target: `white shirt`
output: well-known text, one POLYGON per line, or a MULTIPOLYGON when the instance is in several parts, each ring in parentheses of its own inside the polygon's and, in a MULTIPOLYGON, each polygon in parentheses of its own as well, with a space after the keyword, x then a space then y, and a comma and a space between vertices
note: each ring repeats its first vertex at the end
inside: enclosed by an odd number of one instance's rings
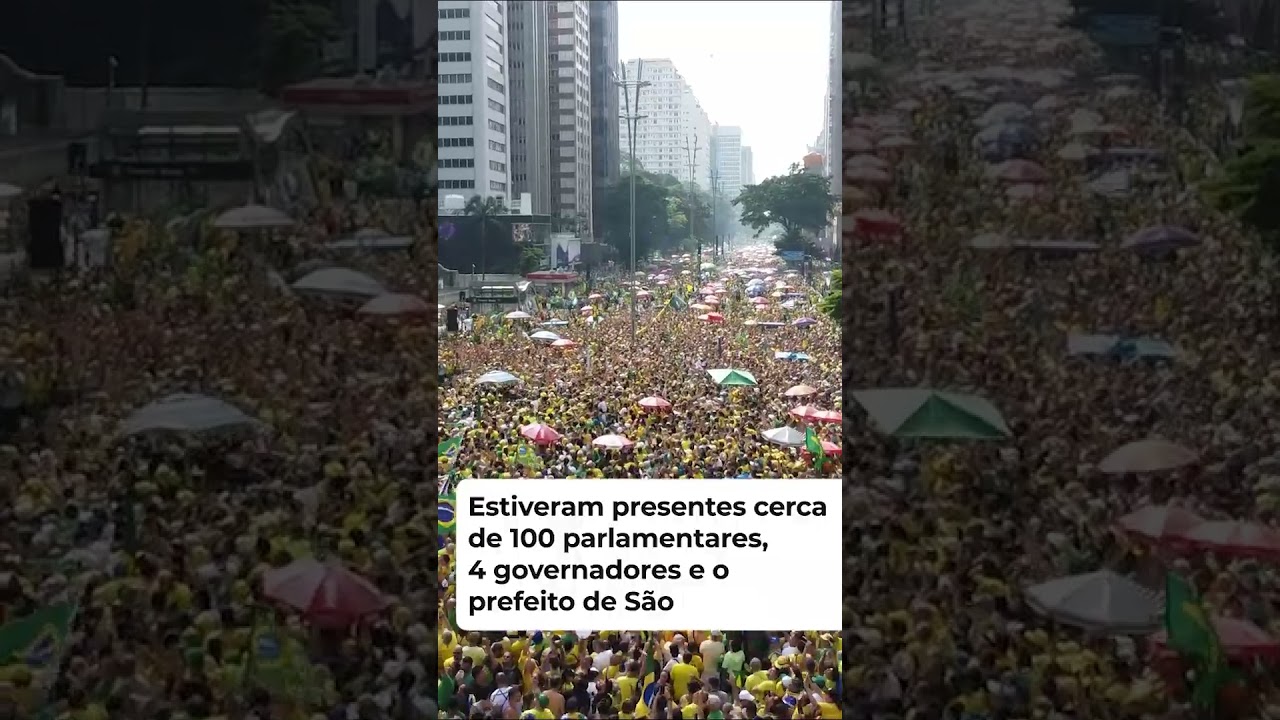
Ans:
POLYGON ((611 660, 613 653, 612 649, 607 649, 599 653, 597 653, 593 661, 593 666, 596 670, 603 671, 611 664, 611 660))
POLYGON ((507 706, 511 704, 510 698, 512 693, 520 692, 512 685, 508 685, 494 690, 489 697, 489 701, 494 709, 500 714, 504 711, 507 706))

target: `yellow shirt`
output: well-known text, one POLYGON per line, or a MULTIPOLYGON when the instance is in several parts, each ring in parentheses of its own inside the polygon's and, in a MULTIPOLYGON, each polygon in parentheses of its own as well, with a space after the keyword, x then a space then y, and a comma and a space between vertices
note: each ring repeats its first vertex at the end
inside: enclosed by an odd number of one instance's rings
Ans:
POLYGON ((673 684, 676 697, 682 697, 688 693, 689 682, 698 676, 699 672, 693 664, 678 663, 671 668, 670 675, 673 684))
POLYGON ((748 676, 745 681, 744 685, 745 689, 754 694, 754 688, 761 683, 769 679, 767 671, 762 670, 748 676))
POLYGON ((635 695, 639 681, 639 679, 628 675, 617 678, 615 684, 618 689, 620 699, 623 703, 635 695))

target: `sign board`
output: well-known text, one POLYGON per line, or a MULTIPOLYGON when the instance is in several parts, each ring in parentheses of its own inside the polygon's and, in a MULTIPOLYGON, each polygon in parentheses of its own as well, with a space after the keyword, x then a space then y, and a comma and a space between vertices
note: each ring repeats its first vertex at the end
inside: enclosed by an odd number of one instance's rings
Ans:
POLYGON ((806 256, 805 251, 781 251, 777 254, 786 262, 803 262, 806 256))
POLYGON ((242 181, 254 179, 254 169, 251 161, 213 161, 185 163, 181 162, 115 160, 92 164, 89 169, 89 176, 101 179, 134 180, 213 181, 242 181))
POLYGON ((1145 47, 1157 45, 1159 37, 1160 19, 1158 15, 1136 14, 1097 14, 1088 18, 1088 33, 1092 39, 1100 45, 1110 47, 1145 47))

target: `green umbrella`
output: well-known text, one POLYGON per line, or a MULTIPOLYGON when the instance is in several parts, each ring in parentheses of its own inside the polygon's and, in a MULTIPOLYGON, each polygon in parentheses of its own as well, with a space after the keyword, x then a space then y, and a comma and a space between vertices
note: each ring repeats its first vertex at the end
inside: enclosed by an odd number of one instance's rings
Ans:
POLYGON ((729 369, 712 369, 707 371, 713 379, 718 385, 725 386, 755 386, 758 384, 756 379, 753 374, 745 370, 729 369))
POLYGON ((882 432, 901 438, 939 439, 1000 439, 1010 437, 1011 433, 999 411, 988 401, 980 397, 921 388, 886 388, 854 392, 854 397, 882 432))

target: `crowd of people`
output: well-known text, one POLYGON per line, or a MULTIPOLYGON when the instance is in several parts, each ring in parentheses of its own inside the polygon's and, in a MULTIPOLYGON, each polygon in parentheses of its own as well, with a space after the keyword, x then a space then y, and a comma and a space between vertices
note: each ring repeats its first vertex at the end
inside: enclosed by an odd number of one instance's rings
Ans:
MULTIPOLYGON (((918 23, 919 42, 908 59, 882 65, 845 109, 845 380, 848 390, 920 386, 985 398, 1004 416, 1008 438, 968 440, 898 437, 852 397, 846 424, 848 461, 844 674, 845 717, 926 720, 1241 717, 1280 718, 1280 700, 1272 662, 1220 638, 1241 679, 1215 711, 1193 706, 1179 668, 1169 673, 1149 636, 1160 623, 1135 634, 1058 616, 1027 589, 1058 577, 1107 569, 1159 597, 1169 572, 1191 579, 1211 613, 1256 624, 1256 646, 1274 647, 1277 630, 1275 556, 1256 550, 1245 560, 1225 544, 1215 553, 1180 551, 1117 529, 1117 521, 1130 512, 1193 513, 1206 520, 1252 521, 1263 536, 1276 519, 1272 480, 1279 450, 1271 405, 1277 394, 1274 265, 1248 231, 1204 205, 1194 184, 1215 166, 1189 128, 1170 121, 1143 77, 1115 77, 1083 34, 1065 25, 1070 4, 1056 0, 946 4, 918 23), (1123 444, 1157 437, 1190 450, 1196 460, 1159 472, 1116 472, 1101 461, 1123 444), (1150 186, 1099 188, 1096 164, 1138 148, 1168 163, 1150 186), (1160 339, 1174 350, 1151 358, 1128 352, 1073 353, 1069 337, 1084 334, 1160 339), (1152 225, 1168 245, 1124 241, 1152 225)), ((845 35, 847 57, 859 54, 853 33, 845 35)))
POLYGON ((194 231, 199 243, 183 242, 168 228, 135 219, 119 225, 111 266, 16 278, 0 303, 0 368, 4 376, 0 457, 0 717, 82 720, 421 718, 434 717, 436 649, 431 628, 436 599, 433 553, 435 415, 432 312, 391 316, 360 313, 361 297, 291 290, 290 283, 318 268, 339 267, 364 273, 390 290, 433 298, 434 253, 327 249, 354 222, 402 224, 388 229, 427 239, 425 210, 354 201, 343 209, 260 230, 220 230, 211 214, 194 231))

